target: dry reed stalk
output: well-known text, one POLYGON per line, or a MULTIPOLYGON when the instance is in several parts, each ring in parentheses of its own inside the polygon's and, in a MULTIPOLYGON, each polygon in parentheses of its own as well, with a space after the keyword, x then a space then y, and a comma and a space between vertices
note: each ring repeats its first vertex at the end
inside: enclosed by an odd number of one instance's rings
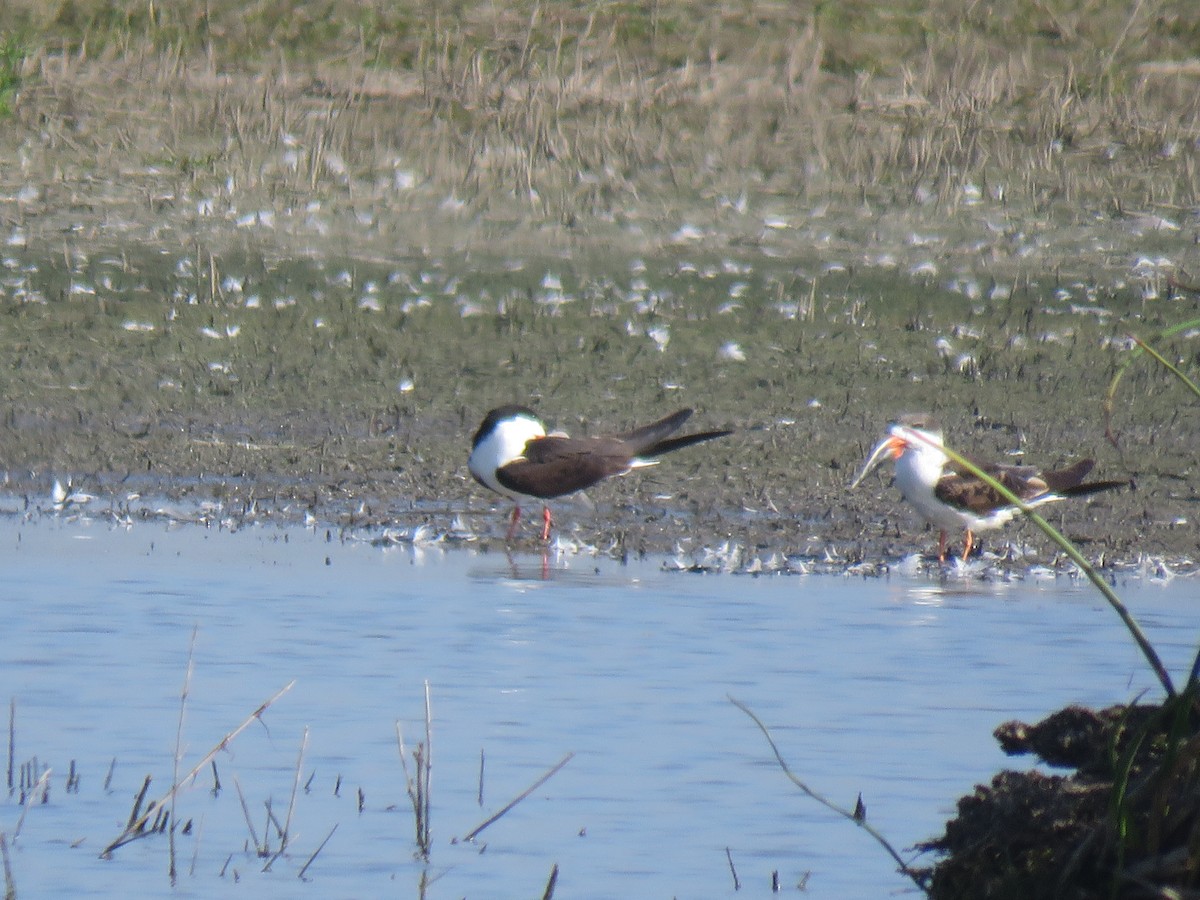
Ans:
POLYGON ((100 854, 101 858, 109 858, 114 850, 142 836, 139 830, 145 825, 153 806, 160 806, 172 798, 174 794, 192 780, 203 767, 208 764, 217 753, 227 748, 231 741, 254 721, 259 719, 271 705, 291 689, 296 683, 294 679, 277 692, 254 711, 239 725, 214 745, 183 779, 176 782, 160 800, 140 816, 133 819, 123 832, 108 845, 100 854))
POLYGON ((266 845, 260 843, 255 829, 237 776, 235 774, 234 779, 235 789, 238 795, 241 806, 248 829, 251 835, 253 845, 258 856, 265 857, 268 853, 266 845))
POLYGON ((740 891, 740 882, 732 856, 730 848, 726 846, 725 850, 729 867, 732 877, 735 891, 740 891))
POLYGON ((12 840, 15 841, 19 836, 27 813, 29 808, 40 791, 44 790, 48 782, 52 769, 47 768, 42 774, 33 788, 26 797, 26 801, 22 805, 22 810, 12 834, 12 840))
POLYGON ((424 682, 425 695, 425 743, 417 745, 413 752, 416 776, 410 776, 407 761, 407 753, 399 720, 395 724, 399 751, 406 782, 406 790, 414 811, 415 834, 419 855, 427 860, 431 851, 430 806, 430 774, 432 762, 431 742, 432 730, 432 719, 429 681, 424 682))
POLYGON ((309 867, 331 838, 339 826, 335 823, 331 830, 318 846, 299 871, 297 876, 300 880, 304 880, 304 876, 309 867))
POLYGON ((559 872, 558 864, 554 863, 542 896, 542 900, 552 900, 556 885, 559 872))
POLYGON ((279 848, 263 867, 262 872, 270 871, 272 865, 286 850, 289 840, 290 830, 297 794, 301 779, 303 760, 309 736, 309 729, 306 725, 303 734, 301 744, 297 759, 294 779, 289 804, 282 829, 279 834, 280 840, 279 848))
MULTIPOLYGON (((185 718, 186 704, 190 688, 190 684, 194 670, 194 651, 199 626, 194 626, 190 641, 184 682, 181 690, 178 722, 173 761, 172 783, 177 785, 182 752, 182 737, 185 718)), ((168 833, 169 879, 172 886, 176 885, 177 877, 175 841, 175 829, 172 824, 168 833)), ((170 800, 170 823, 177 821, 176 804, 178 792, 172 792, 170 800)))
POLYGON ((14 766, 15 744, 15 698, 10 698, 10 710, 8 736, 7 781, 8 790, 10 795, 14 792, 14 766))
POLYGON ((730 701, 747 715, 757 726, 764 735, 775 756, 777 763, 787 778, 805 794, 827 808, 862 828, 889 854, 896 863, 900 872, 908 877, 916 887, 928 896, 929 892, 927 876, 909 866, 885 837, 865 819, 865 807, 861 817, 857 814, 858 806, 853 810, 848 810, 834 803, 813 790, 793 773, 784 759, 768 729, 749 707, 732 697, 728 697, 730 701))
POLYGON ((479 775, 478 780, 477 805, 482 807, 484 800, 484 779, 485 757, 483 748, 481 748, 480 753, 479 775))
POLYGON ((517 796, 496 813, 466 834, 462 840, 466 841, 473 841, 476 836, 489 826, 493 824, 547 781, 568 763, 573 758, 574 753, 570 752, 561 760, 548 770, 524 791, 517 796))
POLYGON ((11 868, 7 837, 4 832, 0 832, 0 860, 2 860, 5 879, 5 889, 4 900, 16 900, 17 894, 14 880, 11 868))

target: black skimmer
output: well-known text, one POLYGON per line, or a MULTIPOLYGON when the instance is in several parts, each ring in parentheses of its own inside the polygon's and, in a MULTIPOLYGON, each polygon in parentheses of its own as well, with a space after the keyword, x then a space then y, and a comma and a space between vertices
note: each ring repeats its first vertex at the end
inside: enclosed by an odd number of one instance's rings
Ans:
MULTIPOLYGON (((583 490, 611 476, 624 474, 633 469, 657 464, 659 455, 730 434, 727 429, 671 437, 693 413, 692 409, 682 409, 658 421, 620 434, 573 438, 561 432, 547 433, 544 424, 530 408, 517 405, 505 405, 489 411, 475 434, 468 463, 471 474, 482 485, 516 501, 507 537, 512 540, 521 512, 520 503, 527 498, 545 500, 583 490)), ((551 519, 549 507, 543 504, 543 542, 549 538, 551 519)))
MULTIPOLYGON (((890 426, 886 436, 873 450, 862 470, 850 485, 851 490, 890 455, 895 461, 895 483, 905 499, 929 522, 940 528, 938 561, 945 562, 947 530, 964 528, 966 535, 962 559, 967 560, 974 545, 976 532, 1000 528, 1023 510, 1010 503, 993 488, 975 475, 955 472, 944 449, 943 432, 934 419, 926 414, 914 414, 902 417, 890 426)), ((1084 459, 1064 469, 1043 472, 1033 467, 976 462, 979 468, 1003 485, 1029 507, 1124 486, 1127 481, 1098 481, 1084 484, 1083 480, 1093 468, 1094 460, 1084 459)))

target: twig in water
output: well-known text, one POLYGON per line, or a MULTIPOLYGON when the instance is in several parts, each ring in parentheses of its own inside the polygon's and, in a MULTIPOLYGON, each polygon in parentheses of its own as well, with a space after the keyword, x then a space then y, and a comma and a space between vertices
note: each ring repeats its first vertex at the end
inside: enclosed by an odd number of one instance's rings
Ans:
POLYGON ((432 720, 429 682, 425 681, 425 728, 426 742, 415 747, 413 755, 416 773, 415 778, 410 775, 407 763, 407 750, 404 743, 400 722, 396 722, 398 747, 406 782, 406 790, 414 811, 415 832, 419 855, 428 860, 431 849, 430 808, 430 774, 432 759, 431 744, 432 720))
POLYGON ((312 854, 298 873, 298 878, 303 880, 306 871, 336 831, 338 826, 336 822, 329 833, 312 854))
POLYGON ((425 705, 425 734, 426 738, 425 747, 424 804, 423 817, 425 832, 425 842, 427 850, 431 845, 431 811, 430 807, 431 799, 431 773, 433 756, 432 751, 432 721, 430 687, 428 679, 424 683, 425 705))
POLYGON ((195 837, 193 853, 189 870, 189 876, 194 877, 200 847, 203 828, 203 819, 202 817, 195 829, 195 837))
POLYGON ((485 757, 483 748, 481 748, 480 757, 477 803, 482 808, 483 804, 484 786, 484 779, 485 757))
POLYGON ((211 762, 211 766, 213 778, 213 786, 210 793, 215 797, 220 795, 221 789, 221 784, 214 758, 211 762))
POLYGON ((15 745, 15 698, 10 698, 9 732, 7 770, 7 786, 10 795, 14 792, 14 767, 15 745))
POLYGON ((264 834, 269 834, 272 824, 275 829, 277 837, 282 838, 283 832, 283 828, 274 814, 272 801, 269 797, 264 803, 266 814, 266 821, 264 825, 264 834))
POLYGON ((734 888, 735 892, 740 890, 740 883, 729 846, 725 850, 728 863, 733 880, 734 888))
POLYGON ((114 756, 110 763, 104 782, 103 787, 106 793, 110 792, 112 779, 115 771, 116 759, 114 756))
POLYGON ((135 822, 137 822, 141 813, 141 807, 149 788, 153 776, 147 775, 144 780, 143 785, 136 796, 127 825, 127 830, 133 828, 135 822))
MULTIPOLYGON (((220 751, 227 748, 231 741, 254 721, 259 719, 272 704, 291 689, 296 684, 293 680, 262 704, 253 712, 236 728, 223 737, 196 765, 184 778, 173 785, 164 797, 159 800, 157 806, 165 803, 182 787, 192 781, 198 772, 220 751)), ((149 809, 130 825, 102 851, 101 858, 108 858, 114 850, 138 838, 140 830, 151 813, 149 809)))
POLYGON ((5 900, 16 900, 17 896, 13 877, 11 869, 7 838, 4 832, 0 832, 0 858, 2 858, 5 881, 5 892, 4 896, 5 900))
MULTIPOLYGON (((194 626, 189 645, 188 657, 184 681, 180 697, 180 705, 173 765, 172 784, 178 783, 179 768, 182 755, 182 735, 185 718, 186 703, 189 693, 191 680, 194 669, 194 649, 199 626, 194 626)), ((175 829, 171 828, 168 833, 169 877, 171 885, 175 886, 177 879, 175 844, 175 829)), ((173 822, 177 820, 176 808, 177 792, 172 792, 171 796, 170 817, 173 822)))
POLYGON ((568 763, 573 757, 575 753, 571 752, 544 774, 528 788, 497 812, 464 836, 463 841, 471 841, 481 832, 499 819, 519 803, 530 795, 568 763))
POLYGON ((53 769, 47 768, 43 773, 34 787, 29 793, 24 804, 16 826, 12 834, 12 840, 14 841, 19 837, 28 809, 33 803, 34 799, 47 783, 53 769))
POLYGON ((929 893, 925 878, 907 864, 884 836, 863 818, 857 818, 854 811, 844 809, 811 789, 793 773, 782 756, 769 731, 761 720, 744 704, 730 696, 730 701, 747 715, 758 727, 763 734, 772 750, 780 767, 788 779, 810 797, 826 807, 862 828, 876 840, 893 859, 897 863, 900 872, 906 876, 921 890, 928 896, 929 893))
POLYGON ((547 884, 541 900, 552 900, 557 880, 559 869, 558 864, 554 863, 547 884))
POLYGON ((260 843, 250 815, 248 809, 238 778, 234 775, 234 783, 249 831, 251 835, 256 854, 263 856, 267 855, 265 846, 260 843))
POLYGON ((303 734, 301 746, 297 760, 294 781, 288 808, 280 838, 280 845, 276 853, 263 867, 262 872, 269 871, 274 861, 285 852, 288 844, 290 827, 302 773, 303 760, 310 731, 306 725, 303 734))

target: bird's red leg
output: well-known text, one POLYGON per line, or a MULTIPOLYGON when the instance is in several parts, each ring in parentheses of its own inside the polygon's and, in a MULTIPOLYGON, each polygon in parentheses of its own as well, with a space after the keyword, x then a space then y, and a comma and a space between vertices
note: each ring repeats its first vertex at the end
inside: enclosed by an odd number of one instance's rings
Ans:
POLYGON ((543 542, 548 542, 551 528, 551 513, 548 506, 544 506, 543 511, 543 516, 544 524, 542 536, 543 542))
POLYGON ((971 530, 967 529, 965 543, 962 559, 966 561, 969 557, 974 545, 974 536, 971 530))
POLYGON ((943 530, 939 532, 939 542, 938 559, 940 563, 945 563, 946 547, 946 532, 943 530))
POLYGON ((516 504, 512 515, 509 528, 507 533, 506 540, 513 541, 519 521, 521 512, 520 506, 516 504))

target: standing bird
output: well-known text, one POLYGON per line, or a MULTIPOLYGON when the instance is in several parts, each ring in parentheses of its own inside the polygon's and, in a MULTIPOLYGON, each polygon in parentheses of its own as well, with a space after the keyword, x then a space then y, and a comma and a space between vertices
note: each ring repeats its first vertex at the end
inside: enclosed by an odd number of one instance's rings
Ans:
MULTIPOLYGON (((671 437, 693 413, 692 409, 682 409, 660 420, 625 433, 592 437, 572 438, 561 432, 547 434, 544 424, 530 408, 517 405, 505 405, 489 411, 475 434, 468 463, 471 474, 483 486, 513 499, 516 503, 508 532, 509 541, 514 536, 521 512, 520 503, 527 498, 548 499, 583 490, 611 476, 625 474, 632 469, 657 464, 659 455, 730 434, 728 429, 671 437)), ((548 505, 543 504, 543 541, 549 539, 551 515, 548 505)))
MULTIPOLYGON (((875 447, 860 473, 849 486, 852 490, 890 455, 895 461, 895 483, 904 497, 926 520, 940 529, 938 560, 945 562, 947 530, 964 528, 966 535, 962 559, 968 558, 975 542, 975 532, 1000 528, 1021 512, 1021 508, 1010 503, 992 487, 973 474, 954 472, 944 448, 943 432, 934 419, 926 414, 905 415, 888 427, 887 436, 875 447)), ((1042 473, 1032 466, 1016 466, 993 463, 975 463, 978 467, 1031 507, 1072 497, 1082 496, 1128 485, 1127 481, 1098 481, 1084 484, 1083 480, 1094 466, 1094 460, 1086 459, 1060 470, 1042 473)))

